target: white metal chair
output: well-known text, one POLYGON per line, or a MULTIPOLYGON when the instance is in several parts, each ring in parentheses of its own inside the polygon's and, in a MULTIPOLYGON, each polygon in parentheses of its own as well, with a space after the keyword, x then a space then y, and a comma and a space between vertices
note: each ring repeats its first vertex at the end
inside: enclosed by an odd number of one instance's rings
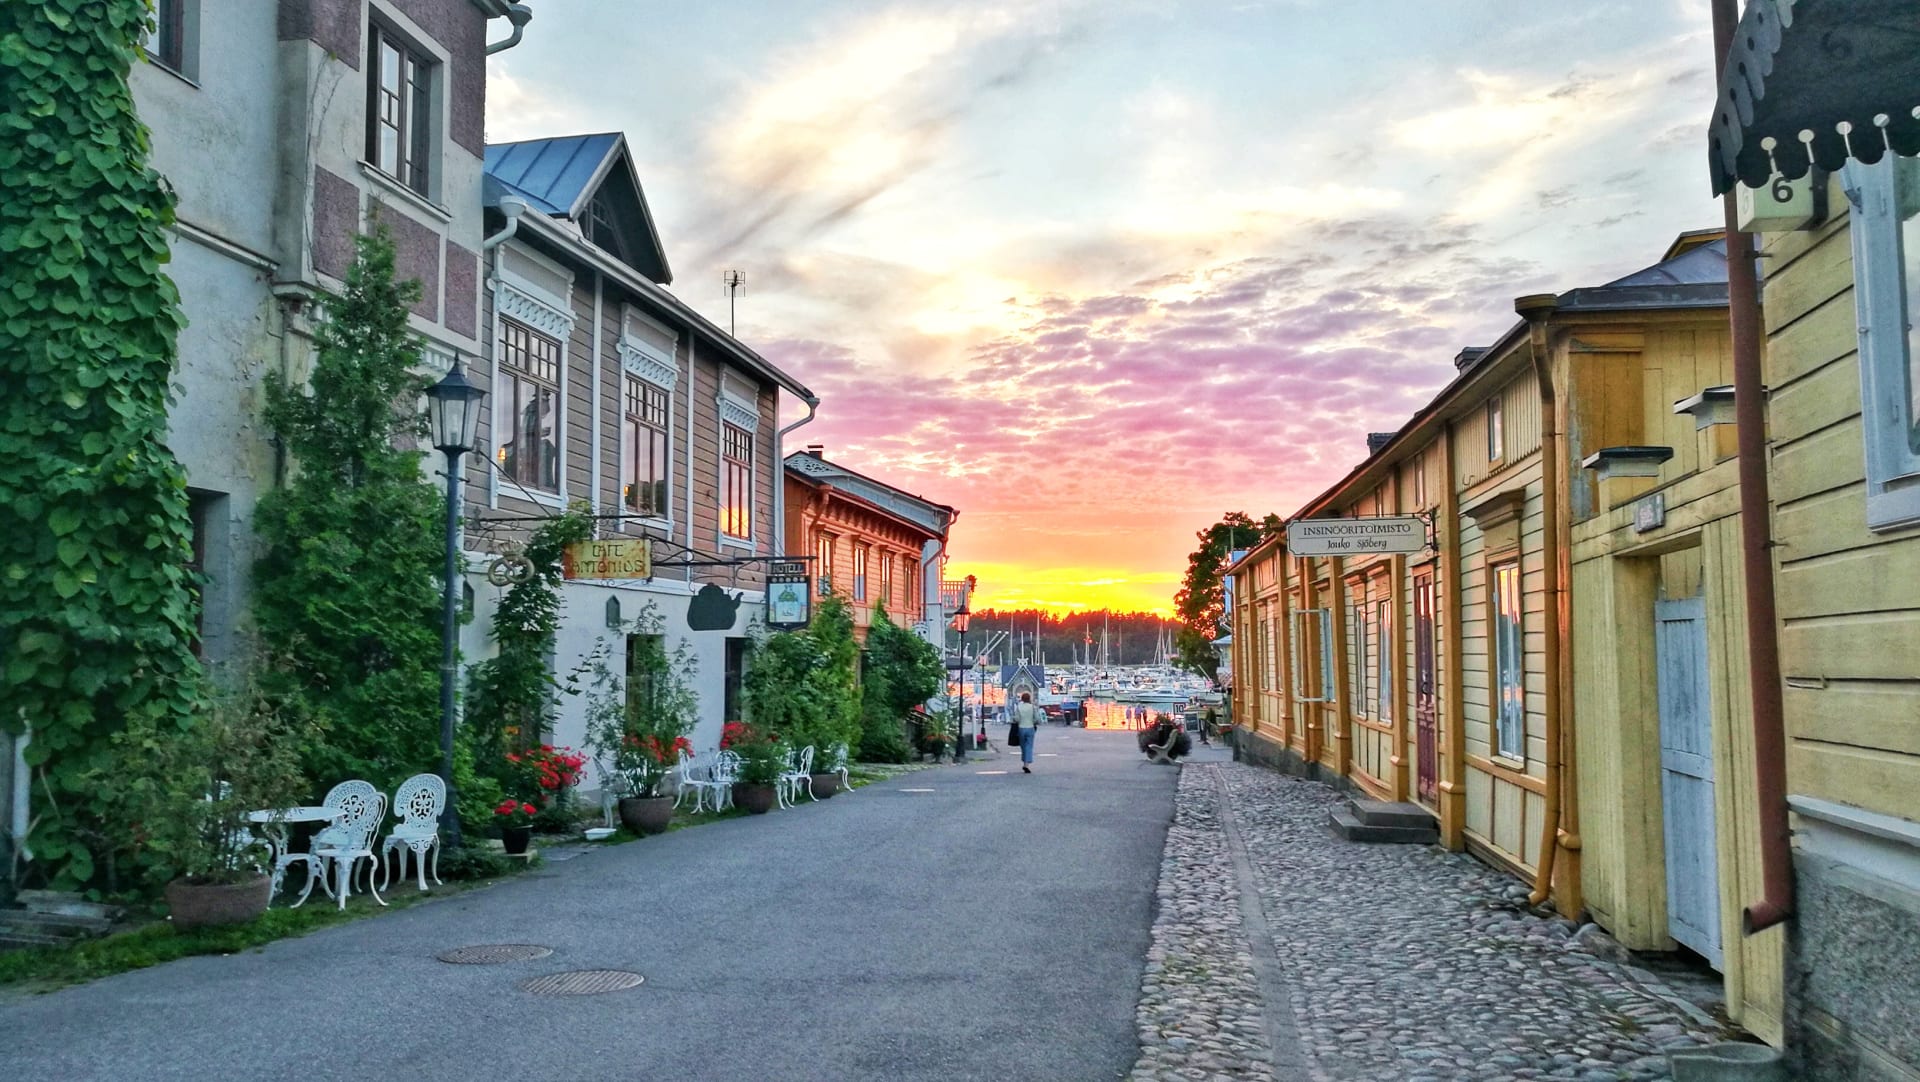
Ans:
MULTIPOLYGON (((341 814, 333 823, 316 834, 310 845, 309 853, 331 871, 334 884, 331 892, 342 910, 350 890, 353 873, 362 859, 368 861, 368 889, 380 905, 385 906, 374 881, 373 866, 379 860, 371 843, 386 813, 386 796, 369 782, 356 780, 338 783, 322 802, 324 807, 340 809, 341 814)), ((313 885, 311 877, 295 907, 303 904, 309 895, 313 885)))
POLYGON ((848 743, 842 742, 831 747, 826 769, 822 773, 835 773, 840 776, 840 792, 849 792, 851 788, 850 784, 849 769, 850 749, 848 743))
POLYGON ((399 850, 400 874, 404 876, 408 852, 413 855, 420 891, 426 892, 427 854, 432 853, 434 882, 442 884, 436 870, 440 851, 439 820, 446 806, 445 782, 435 774, 418 774, 404 781, 396 792, 393 809, 401 821, 385 838, 379 859, 383 887, 389 886, 391 878, 387 857, 394 850, 399 850))
POLYGON ((712 773, 712 764, 717 752, 707 752, 697 756, 683 749, 674 770, 675 784, 675 808, 679 807, 683 799, 690 794, 695 801, 693 810, 697 813, 703 810, 708 792, 713 793, 716 810, 719 806, 719 794, 712 773))
POLYGON ((600 782, 600 798, 603 815, 604 825, 609 828, 616 827, 617 804, 620 798, 634 795, 623 773, 609 770, 600 760, 594 759, 594 766, 600 782))
POLYGON ((732 789, 739 776, 741 761, 739 754, 729 750, 719 750, 713 757, 709 773, 714 788, 715 798, 715 811, 722 810, 732 806, 732 789))
POLYGON ((781 772, 776 783, 776 795, 781 807, 791 807, 795 805, 802 787, 806 788, 808 795, 812 797, 810 776, 815 750, 811 745, 789 751, 789 766, 781 772))

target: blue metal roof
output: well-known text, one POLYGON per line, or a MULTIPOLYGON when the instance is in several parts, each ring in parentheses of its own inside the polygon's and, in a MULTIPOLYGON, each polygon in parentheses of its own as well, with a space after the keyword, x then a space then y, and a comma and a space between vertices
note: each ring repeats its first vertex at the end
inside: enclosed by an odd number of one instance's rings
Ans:
POLYGON ((488 145, 485 149, 484 172, 523 194, 534 207, 550 215, 569 215, 622 138, 619 133, 601 133, 488 145))

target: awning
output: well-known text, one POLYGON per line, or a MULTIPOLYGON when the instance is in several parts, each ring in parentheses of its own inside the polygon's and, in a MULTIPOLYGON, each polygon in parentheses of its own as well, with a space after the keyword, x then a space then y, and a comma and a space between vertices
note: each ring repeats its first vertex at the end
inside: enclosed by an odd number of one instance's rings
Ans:
POLYGON ((1721 195, 1737 182, 1760 187, 1776 172, 1792 180, 1804 176, 1812 165, 1838 171, 1850 158, 1872 164, 1890 149, 1903 155, 1920 154, 1920 8, 1913 0, 1750 0, 1731 45, 1710 130, 1710 167, 1714 192, 1721 195))

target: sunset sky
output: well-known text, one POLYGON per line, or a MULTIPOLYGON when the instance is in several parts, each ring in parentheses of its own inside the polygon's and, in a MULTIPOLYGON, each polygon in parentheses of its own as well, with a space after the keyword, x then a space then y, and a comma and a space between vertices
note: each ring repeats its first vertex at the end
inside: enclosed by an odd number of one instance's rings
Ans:
POLYGON ((1676 233, 1720 221, 1706 184, 1704 126, 1711 100, 1709 16, 1705 0, 968 0, 728 0, 537 0, 524 45, 493 58, 488 137, 497 141, 604 130, 626 132, 683 297, 725 326, 724 270, 744 272, 738 335, 822 395, 821 418, 789 440, 826 445, 828 458, 960 509, 948 575, 977 574, 985 604, 1168 610, 1196 532, 1228 510, 1290 513, 1365 456, 1365 432, 1395 429, 1446 380, 1459 347, 1489 342, 1513 322, 1512 297, 1599 283, 1654 262, 1676 233))

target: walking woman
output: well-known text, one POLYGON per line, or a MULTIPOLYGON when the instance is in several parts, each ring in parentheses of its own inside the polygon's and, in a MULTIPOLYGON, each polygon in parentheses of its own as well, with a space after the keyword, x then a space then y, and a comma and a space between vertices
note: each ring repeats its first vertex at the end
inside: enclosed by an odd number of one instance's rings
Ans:
POLYGON ((1012 718, 1018 728, 1023 768, 1023 773, 1031 773, 1031 766, 1034 756, 1034 742, 1038 723, 1043 714, 1040 708, 1031 703, 1031 693, 1021 692, 1020 701, 1013 709, 1012 718))

